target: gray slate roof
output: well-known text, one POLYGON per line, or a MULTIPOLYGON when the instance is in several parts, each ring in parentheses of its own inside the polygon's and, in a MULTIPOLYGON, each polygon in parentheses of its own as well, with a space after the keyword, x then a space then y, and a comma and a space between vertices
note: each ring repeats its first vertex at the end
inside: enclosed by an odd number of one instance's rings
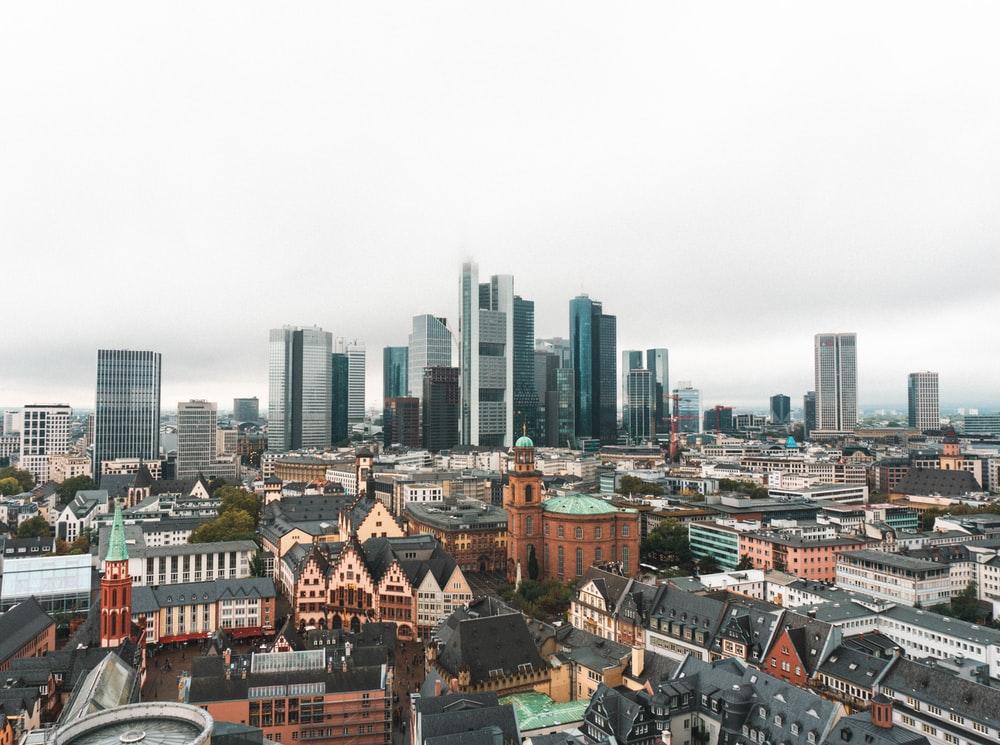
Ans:
POLYGON ((19 603, 0 616, 0 662, 4 662, 12 656, 23 646, 50 626, 55 625, 53 621, 33 597, 19 603))

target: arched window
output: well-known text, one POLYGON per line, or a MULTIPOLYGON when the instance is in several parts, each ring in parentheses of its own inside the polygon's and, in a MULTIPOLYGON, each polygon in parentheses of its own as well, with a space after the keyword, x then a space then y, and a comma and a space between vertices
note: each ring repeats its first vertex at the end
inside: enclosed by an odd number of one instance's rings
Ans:
POLYGON ((117 634, 117 614, 110 614, 110 634, 113 636, 117 634))
POLYGON ((533 502, 533 487, 531 484, 527 484, 524 489, 524 498, 525 502, 533 502))

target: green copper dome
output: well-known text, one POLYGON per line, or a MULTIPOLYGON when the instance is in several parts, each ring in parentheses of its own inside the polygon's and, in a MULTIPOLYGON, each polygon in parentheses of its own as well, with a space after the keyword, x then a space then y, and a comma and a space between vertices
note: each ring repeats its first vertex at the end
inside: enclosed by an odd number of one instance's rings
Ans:
POLYGON ((544 511, 559 514, 596 515, 601 514, 608 514, 618 512, 619 508, 606 501, 593 497, 581 494, 570 494, 572 495, 556 496, 544 501, 542 507, 544 511))
POLYGON ((120 505, 116 504, 113 522, 110 533, 106 561, 124 561, 128 560, 123 520, 120 505))
POLYGON ((534 446, 532 439, 526 435, 523 435, 517 439, 514 446, 518 448, 533 448, 534 446))

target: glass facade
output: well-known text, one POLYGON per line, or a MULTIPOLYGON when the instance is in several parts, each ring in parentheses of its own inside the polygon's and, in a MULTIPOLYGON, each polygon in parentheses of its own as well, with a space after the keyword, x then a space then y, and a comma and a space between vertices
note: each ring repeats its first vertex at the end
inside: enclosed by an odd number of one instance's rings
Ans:
POLYGON ((787 424, 790 420, 790 397, 783 394, 776 394, 770 398, 770 420, 772 424, 787 424))
POLYGON ((321 448, 329 445, 331 433, 330 357, 332 345, 332 335, 317 327, 309 328, 284 327, 270 331, 269 358, 269 403, 268 446, 270 450, 280 452, 302 448, 321 448))
POLYGON ((534 339, 534 302, 514 295, 513 304, 514 313, 513 334, 513 363, 514 429, 520 434, 524 423, 529 435, 538 442, 542 442, 543 431, 539 426, 539 397, 536 389, 534 339))
POLYGON ((393 398, 407 396, 409 388, 408 381, 409 368, 408 357, 408 347, 400 347, 384 347, 383 352, 383 400, 393 398))
POLYGON ((736 532, 729 530, 721 530, 709 523, 702 524, 693 522, 689 524, 689 543, 692 554, 696 559, 702 560, 708 558, 715 560, 719 566, 726 570, 732 570, 736 568, 739 562, 739 537, 736 532))
POLYGON ((570 342, 573 368, 576 372, 576 392, 575 399, 576 433, 578 437, 596 438, 605 443, 614 443, 617 439, 617 378, 616 317, 603 314, 601 303, 582 295, 570 300, 570 342))
POLYGON ((810 391, 805 394, 803 399, 804 421, 804 439, 808 439, 811 433, 816 427, 816 395, 814 391, 810 391))
POLYGON ((453 337, 445 319, 425 314, 412 318, 412 330, 408 340, 408 391, 405 395, 422 398, 424 370, 429 367, 453 367, 453 337))
POLYGON ((701 410, 700 391, 689 384, 682 385, 673 391, 677 398, 676 402, 677 432, 687 434, 696 434, 700 432, 701 418, 701 410))
POLYGON ((642 368, 629 370, 626 375, 626 390, 627 400, 625 424, 625 428, 628 434, 629 444, 640 444, 648 441, 654 436, 654 414, 655 410, 654 393, 655 389, 651 372, 642 368))
POLYGON ((178 403, 177 424, 177 454, 175 476, 179 479, 196 479, 200 473, 209 473, 215 460, 217 419, 217 405, 204 401, 190 401, 178 403))
POLYGON ((347 355, 342 353, 333 353, 330 355, 331 363, 331 440, 335 444, 349 438, 349 418, 348 414, 349 398, 349 360, 347 355))
POLYGON ((150 351, 116 350, 98 350, 98 356, 94 429, 93 472, 99 481, 100 466, 103 461, 119 458, 141 458, 151 460, 159 457, 161 354, 150 351))
POLYGON ((668 433, 670 429, 670 396, 669 373, 669 357, 667 348, 655 348, 646 350, 646 369, 652 373, 654 388, 654 425, 656 433, 668 433))
POLYGON ((458 428, 460 401, 459 384, 459 369, 454 367, 427 367, 423 377, 422 414, 422 432, 423 446, 433 452, 453 448, 458 442, 458 428))

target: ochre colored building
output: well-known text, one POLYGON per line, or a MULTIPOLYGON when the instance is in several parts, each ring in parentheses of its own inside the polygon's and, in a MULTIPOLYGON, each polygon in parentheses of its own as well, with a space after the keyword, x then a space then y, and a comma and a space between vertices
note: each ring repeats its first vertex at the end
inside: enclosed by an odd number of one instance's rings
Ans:
POLYGON ((511 581, 516 581, 519 569, 522 578, 530 578, 536 566, 538 578, 556 578, 566 582, 581 578, 591 565, 609 562, 620 562, 624 576, 636 573, 639 559, 640 527, 639 513, 634 509, 617 507, 605 500, 582 494, 562 495, 543 500, 541 473, 535 469, 533 440, 523 435, 514 445, 514 464, 504 491, 504 506, 508 513, 507 574, 511 581))

